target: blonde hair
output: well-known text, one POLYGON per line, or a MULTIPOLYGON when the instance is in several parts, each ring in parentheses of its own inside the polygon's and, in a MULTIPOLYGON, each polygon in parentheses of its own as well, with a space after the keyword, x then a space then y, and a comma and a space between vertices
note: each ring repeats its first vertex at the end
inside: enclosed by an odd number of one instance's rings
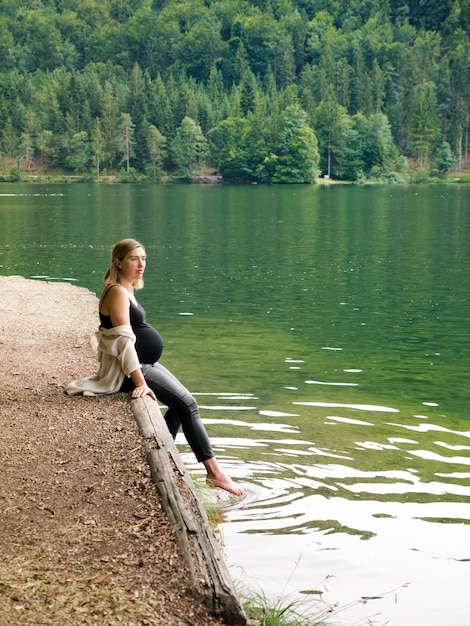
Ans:
MULTIPOLYGON (((126 238, 115 244, 112 251, 112 261, 103 278, 106 285, 110 285, 119 284, 121 281, 121 271, 116 262, 122 262, 127 255, 134 249, 141 246, 145 251, 145 247, 137 240, 130 238, 126 238)), ((142 289, 144 285, 143 279, 138 279, 133 284, 134 290, 142 289)))

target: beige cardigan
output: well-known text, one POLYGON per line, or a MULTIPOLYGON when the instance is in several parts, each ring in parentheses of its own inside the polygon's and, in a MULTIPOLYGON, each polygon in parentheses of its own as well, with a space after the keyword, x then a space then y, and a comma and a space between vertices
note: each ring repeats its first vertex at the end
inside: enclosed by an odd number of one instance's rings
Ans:
POLYGON ((98 355, 100 366, 98 372, 94 375, 70 382, 64 390, 70 395, 80 394, 92 396, 99 394, 112 394, 119 391, 125 376, 129 377, 131 373, 141 367, 138 358, 135 348, 135 335, 130 325, 122 325, 108 329, 100 328, 99 332, 98 355))

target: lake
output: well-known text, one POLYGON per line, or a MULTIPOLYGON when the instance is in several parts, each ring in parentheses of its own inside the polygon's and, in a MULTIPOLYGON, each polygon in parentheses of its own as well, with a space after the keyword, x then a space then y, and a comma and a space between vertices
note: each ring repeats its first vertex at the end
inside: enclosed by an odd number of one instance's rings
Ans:
MULTIPOLYGON (((163 360, 197 396, 217 457, 230 474, 249 489, 244 501, 207 489, 207 499, 219 510, 227 560, 234 578, 272 598, 300 599, 317 616, 326 605, 339 605, 326 619, 331 624, 392 624, 396 626, 467 626, 470 618, 470 466, 469 367, 470 186, 255 186, 48 185, 4 184, 0 186, 0 273, 38 279, 68 281, 99 294, 113 243, 126 236, 136 237, 146 245, 148 257, 145 288, 138 296, 165 341, 163 360)), ((176 441, 195 480, 203 475, 182 437, 176 441)))

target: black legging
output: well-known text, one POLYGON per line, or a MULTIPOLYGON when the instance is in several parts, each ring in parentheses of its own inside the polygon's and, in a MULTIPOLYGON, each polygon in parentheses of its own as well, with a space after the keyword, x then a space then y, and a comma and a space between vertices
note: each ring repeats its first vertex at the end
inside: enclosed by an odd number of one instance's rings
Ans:
MULTIPOLYGON (((141 365, 142 373, 149 388, 153 390, 158 400, 168 407, 164 418, 171 434, 175 439, 181 425, 187 441, 199 462, 207 460, 214 456, 207 433, 200 417, 198 404, 193 396, 169 370, 159 363, 153 365, 145 364, 141 365)), ((122 388, 123 391, 128 391, 134 387, 131 379, 125 378, 122 388)))

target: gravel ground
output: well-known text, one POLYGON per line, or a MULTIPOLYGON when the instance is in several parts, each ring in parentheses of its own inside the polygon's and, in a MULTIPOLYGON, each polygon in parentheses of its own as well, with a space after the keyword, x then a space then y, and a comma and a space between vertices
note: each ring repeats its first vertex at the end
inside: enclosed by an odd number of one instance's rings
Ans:
POLYGON ((136 625, 214 626, 224 623, 208 615, 204 606, 190 596, 187 571, 178 553, 172 529, 163 511, 145 459, 142 442, 126 397, 112 396, 89 398, 67 396, 63 389, 70 380, 94 373, 97 367, 93 338, 97 323, 97 298, 87 290, 64 283, 51 283, 0 276, 0 345, 2 380, 0 395, 1 418, 0 441, 0 626, 45 625, 136 625))

